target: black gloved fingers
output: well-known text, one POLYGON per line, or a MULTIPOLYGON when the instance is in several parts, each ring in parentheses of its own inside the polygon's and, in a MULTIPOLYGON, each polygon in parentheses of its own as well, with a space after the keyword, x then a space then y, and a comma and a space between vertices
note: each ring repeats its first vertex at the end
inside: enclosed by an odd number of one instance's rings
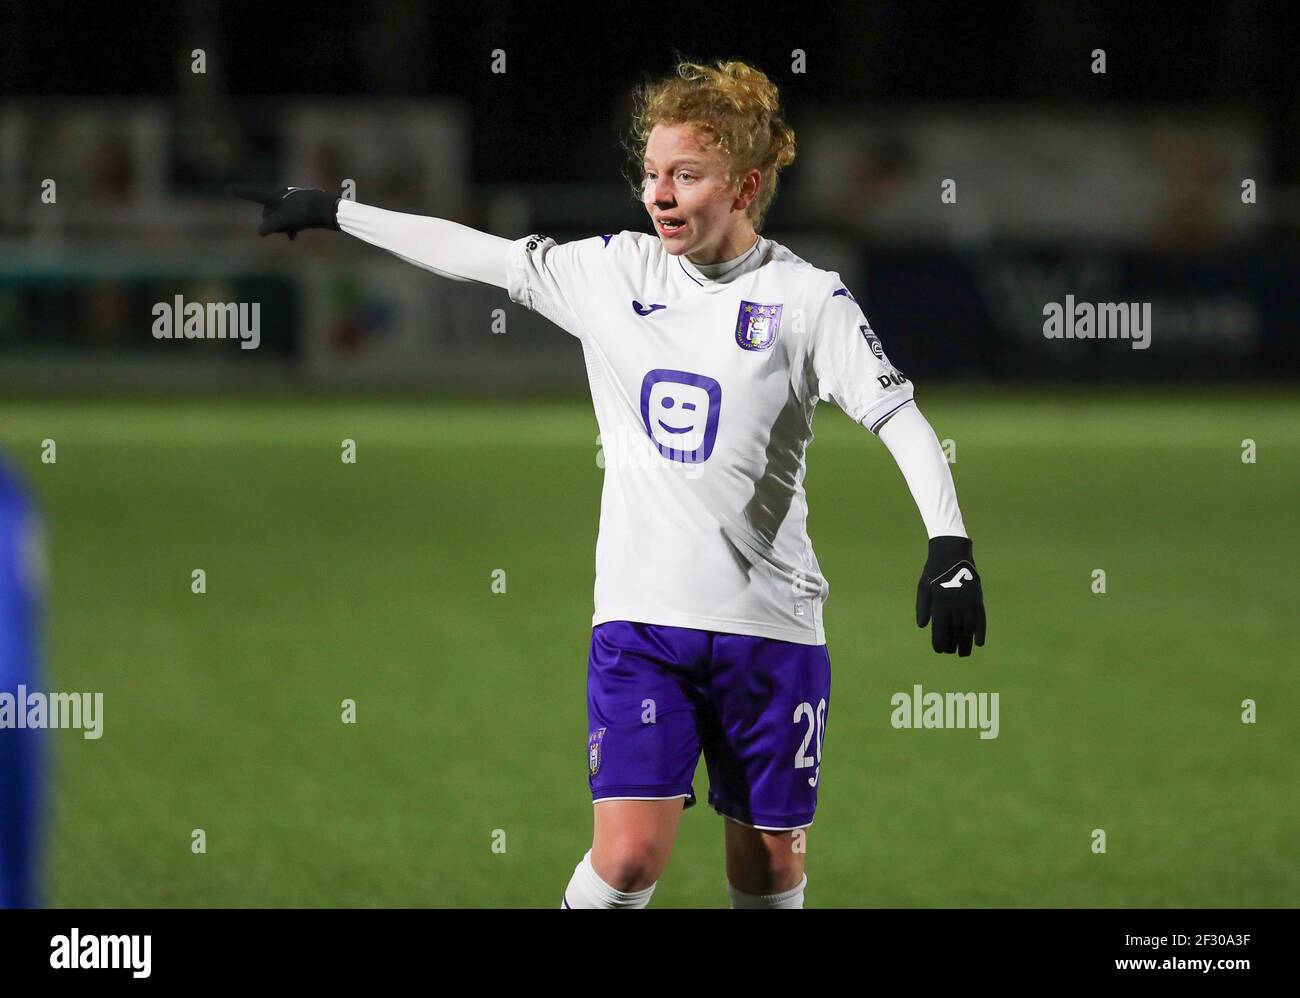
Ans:
POLYGON ((950 618, 948 613, 943 607, 932 615, 931 630, 932 648, 937 653, 947 653, 949 641, 948 639, 950 618))
POLYGON ((967 609, 962 612, 957 639, 959 657, 965 657, 970 656, 972 649, 972 642, 976 625, 976 613, 974 609, 967 609))
POLYGON ((233 184, 227 186, 227 192, 234 197, 259 203, 271 208, 281 200, 285 192, 285 188, 256 185, 233 184))
POLYGON ((931 618, 931 594, 928 586, 923 579, 918 588, 916 611, 916 618, 917 626, 924 628, 931 618))

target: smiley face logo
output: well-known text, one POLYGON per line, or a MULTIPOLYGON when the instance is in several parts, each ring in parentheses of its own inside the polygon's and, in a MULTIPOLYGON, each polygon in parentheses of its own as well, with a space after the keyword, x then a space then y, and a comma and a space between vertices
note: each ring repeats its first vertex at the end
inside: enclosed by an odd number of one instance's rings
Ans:
POLYGON ((671 369, 652 369, 643 378, 640 402, 643 424, 652 442, 665 458, 685 463, 699 463, 708 459, 715 445, 721 402, 721 388, 717 381, 709 377, 671 369))

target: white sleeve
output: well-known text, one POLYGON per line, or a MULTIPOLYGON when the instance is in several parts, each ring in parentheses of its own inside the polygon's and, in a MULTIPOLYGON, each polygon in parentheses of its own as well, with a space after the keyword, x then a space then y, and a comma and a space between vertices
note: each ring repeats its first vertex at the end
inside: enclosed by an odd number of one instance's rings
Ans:
POLYGON ((878 434, 891 453, 903 474, 922 517, 928 537, 947 536, 968 537, 959 507, 952 475, 934 430, 914 402, 910 402, 893 414, 878 430, 878 434))
POLYGON ((511 241, 446 219, 396 212, 344 199, 338 201, 337 220, 342 231, 388 251, 412 264, 453 280, 479 282, 506 289, 506 257, 511 241))
POLYGON ((874 433, 890 415, 913 398, 913 384, 890 364, 879 340, 858 305, 844 290, 837 274, 831 274, 835 281, 830 286, 840 292, 825 291, 827 296, 811 330, 811 388, 822 401, 834 400, 851 419, 864 425, 874 433))
POLYGON ((511 300, 539 313, 574 336, 582 337, 585 331, 584 318, 590 316, 600 288, 607 282, 617 249, 618 236, 595 236, 559 244, 552 237, 534 234, 513 241, 507 254, 507 290, 511 300))

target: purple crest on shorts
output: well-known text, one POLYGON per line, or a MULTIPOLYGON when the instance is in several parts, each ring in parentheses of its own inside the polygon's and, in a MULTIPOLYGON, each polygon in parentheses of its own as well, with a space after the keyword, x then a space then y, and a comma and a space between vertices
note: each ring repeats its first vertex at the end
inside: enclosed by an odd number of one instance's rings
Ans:
POLYGON ((752 351, 762 351, 771 347, 778 335, 782 308, 782 304, 768 305, 747 301, 742 301, 740 306, 735 336, 738 344, 744 349, 752 351))
POLYGON ((601 763, 601 747, 606 728, 602 727, 590 733, 588 741, 588 749, 589 771, 591 776, 595 776, 599 771, 601 763))

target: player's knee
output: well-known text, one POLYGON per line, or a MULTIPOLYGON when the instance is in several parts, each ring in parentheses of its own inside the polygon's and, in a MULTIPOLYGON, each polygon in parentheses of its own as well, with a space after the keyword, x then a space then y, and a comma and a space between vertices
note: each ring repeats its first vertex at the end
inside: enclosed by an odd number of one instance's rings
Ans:
POLYGON ((644 889, 655 883, 662 874, 665 861, 656 843, 651 840, 636 838, 628 838, 619 840, 600 849, 593 849, 592 863, 600 877, 610 886, 619 891, 635 891, 644 889))
POLYGON ((729 874, 730 883, 739 890, 756 895, 767 895, 789 890, 800 882, 804 874, 803 856, 774 852, 767 855, 760 861, 732 865, 729 874))

